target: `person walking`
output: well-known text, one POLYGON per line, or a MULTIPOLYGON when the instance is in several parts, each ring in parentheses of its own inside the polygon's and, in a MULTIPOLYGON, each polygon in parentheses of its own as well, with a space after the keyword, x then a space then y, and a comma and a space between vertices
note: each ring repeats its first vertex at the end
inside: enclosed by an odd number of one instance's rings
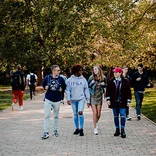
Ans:
POLYGON ((132 78, 132 84, 134 88, 134 93, 136 104, 136 111, 137 119, 140 120, 141 118, 141 109, 144 96, 145 88, 148 86, 150 86, 150 83, 149 82, 147 73, 143 70, 143 64, 141 63, 139 64, 138 65, 138 69, 137 71, 133 73, 132 78))
POLYGON ((64 92, 66 87, 66 85, 64 79, 59 75, 60 73, 60 69, 58 65, 52 65, 51 69, 52 73, 49 75, 45 76, 43 81, 42 85, 44 89, 45 90, 46 90, 44 102, 44 132, 42 137, 43 139, 47 139, 49 136, 50 125, 50 121, 51 107, 52 109, 54 114, 53 129, 53 135, 57 137, 58 137, 58 119, 60 107, 60 105, 62 98, 62 92, 64 92))
POLYGON ((124 138, 126 137, 125 130, 126 118, 126 109, 128 105, 129 107, 131 100, 131 92, 130 85, 127 79, 123 78, 122 75, 122 68, 116 67, 113 71, 115 76, 109 79, 106 91, 106 99, 109 109, 110 107, 113 111, 114 118, 114 122, 116 129, 114 136, 119 136, 120 134, 119 118, 119 114, 120 114, 120 118, 121 132, 121 137, 124 138))
POLYGON ((36 89, 37 83, 38 78, 37 75, 32 72, 31 72, 27 75, 26 79, 26 83, 28 87, 29 85, 30 97, 31 101, 32 99, 33 95, 35 98, 36 93, 36 89))
MULTIPOLYGON (((65 81, 66 84, 67 77, 65 72, 61 71, 60 74, 60 75, 65 81)), ((62 92, 62 99, 61 103, 63 103, 64 105, 65 101, 65 96, 64 98, 65 95, 64 94, 66 93, 62 92)))
POLYGON ((94 129, 93 133, 96 135, 98 135, 98 124, 99 118, 100 120, 102 106, 103 102, 103 98, 104 88, 106 87, 107 83, 106 77, 103 74, 103 72, 101 68, 99 67, 101 66, 94 66, 93 69, 92 75, 89 77, 88 82, 90 94, 90 103, 88 106, 88 108, 91 104, 91 106, 93 113, 93 121, 94 129))
MULTIPOLYGON (((122 74, 124 78, 126 78, 129 82, 130 83, 131 82, 131 78, 128 74, 128 67, 127 66, 123 66, 122 68, 123 72, 122 74)), ((129 115, 129 107, 127 105, 126 114, 126 120, 131 120, 131 117, 129 115)))
POLYGON ((72 107, 73 112, 74 116, 74 122, 76 130, 75 129, 74 135, 80 134, 78 135, 83 136, 84 136, 84 131, 83 133, 84 125, 84 116, 83 111, 84 113, 85 100, 86 102, 86 99, 89 104, 90 97, 87 80, 83 77, 82 73, 83 71, 83 67, 81 65, 77 64, 76 64, 72 66, 71 73, 72 73, 71 77, 67 79, 66 84, 67 85, 65 93, 66 93, 66 97, 68 105, 71 105, 72 107))
POLYGON ((19 104, 19 108, 18 109, 19 111, 23 109, 23 99, 25 87, 25 79, 23 71, 22 73, 22 68, 20 64, 17 67, 17 71, 13 73, 11 80, 12 92, 13 92, 12 107, 12 111, 16 110, 15 109, 15 103, 16 105, 18 101, 19 104))

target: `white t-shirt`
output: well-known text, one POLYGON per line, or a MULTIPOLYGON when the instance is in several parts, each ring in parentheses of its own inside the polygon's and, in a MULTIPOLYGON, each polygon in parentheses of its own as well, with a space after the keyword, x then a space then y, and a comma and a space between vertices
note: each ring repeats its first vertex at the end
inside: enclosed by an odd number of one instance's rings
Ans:
MULTIPOLYGON (((31 73, 27 75, 26 79, 28 82, 30 86, 30 76, 33 75, 34 75, 36 80, 38 79, 37 75, 33 73, 31 73)), ((36 86, 36 83, 35 84, 36 86)))

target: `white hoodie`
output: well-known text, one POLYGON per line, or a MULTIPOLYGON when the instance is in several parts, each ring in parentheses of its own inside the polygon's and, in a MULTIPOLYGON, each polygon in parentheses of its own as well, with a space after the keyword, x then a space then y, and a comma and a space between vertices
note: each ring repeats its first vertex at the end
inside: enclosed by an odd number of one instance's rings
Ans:
POLYGON ((83 100, 81 99, 87 100, 88 104, 89 103, 90 97, 90 95, 87 81, 86 80, 83 76, 77 77, 76 78, 73 74, 71 77, 67 79, 66 84, 67 85, 66 88, 65 92, 66 94, 66 98, 67 100, 76 101, 83 100))

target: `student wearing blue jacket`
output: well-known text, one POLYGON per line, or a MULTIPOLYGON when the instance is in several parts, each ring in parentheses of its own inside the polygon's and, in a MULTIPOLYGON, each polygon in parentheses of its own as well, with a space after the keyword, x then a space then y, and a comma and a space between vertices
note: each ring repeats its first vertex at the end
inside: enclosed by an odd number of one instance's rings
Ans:
POLYGON ((44 104, 44 114, 45 112, 44 121, 44 132, 42 137, 43 139, 47 139, 49 136, 50 124, 50 120, 51 108, 53 108, 54 116, 53 131, 53 135, 58 136, 58 117, 59 113, 60 105, 62 98, 62 93, 64 93, 66 87, 65 80, 59 75, 60 73, 60 69, 58 65, 53 65, 51 68, 52 73, 49 75, 45 76, 44 80, 43 81, 42 85, 44 89, 45 91, 46 89, 44 104))
POLYGON ((103 72, 101 68, 99 68, 101 67, 97 65, 93 67, 93 71, 91 76, 89 77, 88 82, 88 83, 90 94, 90 105, 87 106, 89 107, 91 104, 91 106, 93 113, 93 121, 94 129, 93 133, 96 135, 98 135, 98 122, 100 118, 101 114, 101 112, 103 101, 104 88, 106 88, 107 84, 107 80, 105 76, 104 77, 103 72))
POLYGON ((82 73, 83 71, 83 67, 81 65, 77 64, 75 65, 73 65, 71 71, 72 75, 71 76, 66 82, 66 92, 65 90, 66 95, 67 103, 72 106, 73 114, 74 112, 74 122, 76 130, 75 129, 74 135, 80 134, 78 135, 83 136, 84 136, 83 130, 84 126, 84 115, 83 113, 86 100, 88 104, 90 100, 90 94, 89 92, 87 80, 83 77, 82 73))

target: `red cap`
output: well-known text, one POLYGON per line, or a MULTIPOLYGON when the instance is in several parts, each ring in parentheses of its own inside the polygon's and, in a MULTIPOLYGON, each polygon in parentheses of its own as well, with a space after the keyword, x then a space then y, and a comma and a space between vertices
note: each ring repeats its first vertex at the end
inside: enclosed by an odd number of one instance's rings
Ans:
POLYGON ((122 73, 123 72, 122 68, 116 67, 115 68, 113 71, 113 72, 118 73, 116 72, 122 73))

